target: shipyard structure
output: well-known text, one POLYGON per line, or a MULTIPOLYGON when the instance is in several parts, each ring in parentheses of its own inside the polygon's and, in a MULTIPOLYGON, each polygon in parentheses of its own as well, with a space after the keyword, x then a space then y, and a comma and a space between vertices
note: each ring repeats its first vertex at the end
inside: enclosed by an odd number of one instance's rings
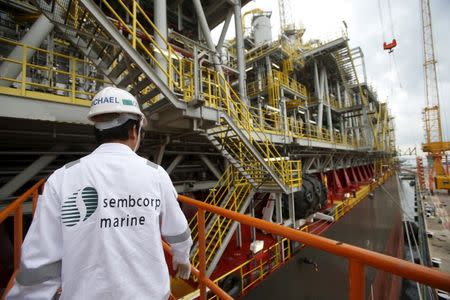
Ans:
MULTIPOLYGON (((242 13, 247 0, 184 1, 90 0, 0 1, 0 194, 3 207, 56 169, 91 152, 96 146, 92 126, 86 119, 93 95, 103 87, 114 85, 126 89, 136 96, 149 121, 146 136, 139 151, 140 155, 164 167, 171 177, 178 193, 227 209, 304 231, 320 233, 324 225, 330 226, 373 189, 372 184, 387 180, 395 154, 394 123, 386 103, 381 101, 367 81, 363 51, 358 47, 351 47, 346 31, 332 40, 304 40, 304 28, 285 27, 277 37, 272 35, 271 12, 258 9, 242 13), (232 26, 236 35, 231 41, 225 38, 232 26), (220 35, 215 39, 210 32, 216 28, 220 35)), ((212 213, 205 213, 206 273, 224 289, 237 296, 253 288, 269 273, 287 260, 302 246, 212 213), (250 260, 262 251, 266 262, 259 265, 250 260)), ((4 288, 19 260, 12 258, 11 223, 1 223, 2 282, 4 288)), ((194 244, 191 253, 193 267, 199 267, 199 231, 196 210, 182 202, 182 207, 190 222, 194 244)), ((197 291, 194 284, 174 282, 176 297, 197 291)), ((23 208, 26 222, 30 220, 34 205, 25 203, 23 208)))

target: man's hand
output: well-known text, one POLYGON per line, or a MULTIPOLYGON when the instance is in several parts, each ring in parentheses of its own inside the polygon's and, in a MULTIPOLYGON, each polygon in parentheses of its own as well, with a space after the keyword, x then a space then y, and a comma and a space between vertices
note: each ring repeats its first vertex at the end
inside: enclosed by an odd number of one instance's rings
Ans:
POLYGON ((175 271, 177 271, 176 276, 177 277, 182 279, 187 280, 189 279, 191 271, 191 266, 189 262, 187 263, 180 263, 174 259, 172 263, 174 272, 175 271))

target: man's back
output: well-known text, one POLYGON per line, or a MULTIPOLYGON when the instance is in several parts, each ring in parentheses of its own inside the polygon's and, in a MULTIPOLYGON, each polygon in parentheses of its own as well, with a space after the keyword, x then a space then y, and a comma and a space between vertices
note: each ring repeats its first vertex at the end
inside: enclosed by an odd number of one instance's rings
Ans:
POLYGON ((33 268, 37 265, 49 265, 62 259, 61 277, 62 281, 62 299, 167 299, 169 291, 169 277, 161 243, 161 233, 173 241, 187 244, 182 247, 186 257, 191 244, 189 230, 176 200, 176 193, 168 175, 162 168, 136 155, 128 146, 116 142, 102 145, 91 154, 56 171, 49 179, 45 188, 43 203, 38 207, 37 216, 39 220, 29 229, 37 232, 28 236, 24 243, 24 250, 38 244, 36 251, 24 251, 23 259, 28 268, 33 268), (46 234, 43 230, 49 231, 48 241, 42 241, 46 234))

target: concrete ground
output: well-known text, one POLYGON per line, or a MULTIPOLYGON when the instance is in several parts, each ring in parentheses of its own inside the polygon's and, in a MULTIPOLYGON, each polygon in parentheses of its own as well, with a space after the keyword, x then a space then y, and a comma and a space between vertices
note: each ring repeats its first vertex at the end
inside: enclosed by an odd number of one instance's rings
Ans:
POLYGON ((436 191, 433 196, 426 196, 424 200, 425 208, 428 206, 434 208, 435 212, 425 218, 428 231, 433 233, 433 237, 429 238, 428 240, 431 257, 441 258, 442 262, 439 270, 450 273, 450 200, 450 195, 448 195, 447 191, 436 191))

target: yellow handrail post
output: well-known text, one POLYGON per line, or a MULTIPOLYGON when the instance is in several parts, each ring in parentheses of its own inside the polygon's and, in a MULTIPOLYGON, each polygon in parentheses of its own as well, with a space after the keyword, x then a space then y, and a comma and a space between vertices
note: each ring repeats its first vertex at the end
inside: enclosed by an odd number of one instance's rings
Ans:
POLYGON ((202 300, 206 300, 206 286, 205 282, 206 274, 206 252, 205 245, 206 241, 205 236, 205 216, 204 214, 205 210, 199 207, 198 212, 198 229, 199 251, 199 265, 200 299, 202 300))
POLYGON ((20 261, 21 249, 23 238, 23 207, 21 203, 20 205, 15 212, 14 217, 14 270, 18 269, 20 265, 20 261))
POLYGON ((136 0, 132 0, 132 37, 132 46, 135 50, 136 48, 136 36, 137 28, 136 30, 137 18, 136 0))
POLYGON ((27 58, 27 47, 26 45, 22 45, 22 73, 21 80, 22 78, 21 85, 21 95, 23 96, 25 95, 26 87, 26 76, 27 58))
POLYGON ((76 59, 73 57, 70 58, 71 66, 71 98, 73 102, 75 102, 76 94, 76 59))
POLYGON ((39 194, 38 189, 37 189, 33 192, 32 197, 32 215, 34 216, 35 211, 37 206, 37 202, 39 194))

